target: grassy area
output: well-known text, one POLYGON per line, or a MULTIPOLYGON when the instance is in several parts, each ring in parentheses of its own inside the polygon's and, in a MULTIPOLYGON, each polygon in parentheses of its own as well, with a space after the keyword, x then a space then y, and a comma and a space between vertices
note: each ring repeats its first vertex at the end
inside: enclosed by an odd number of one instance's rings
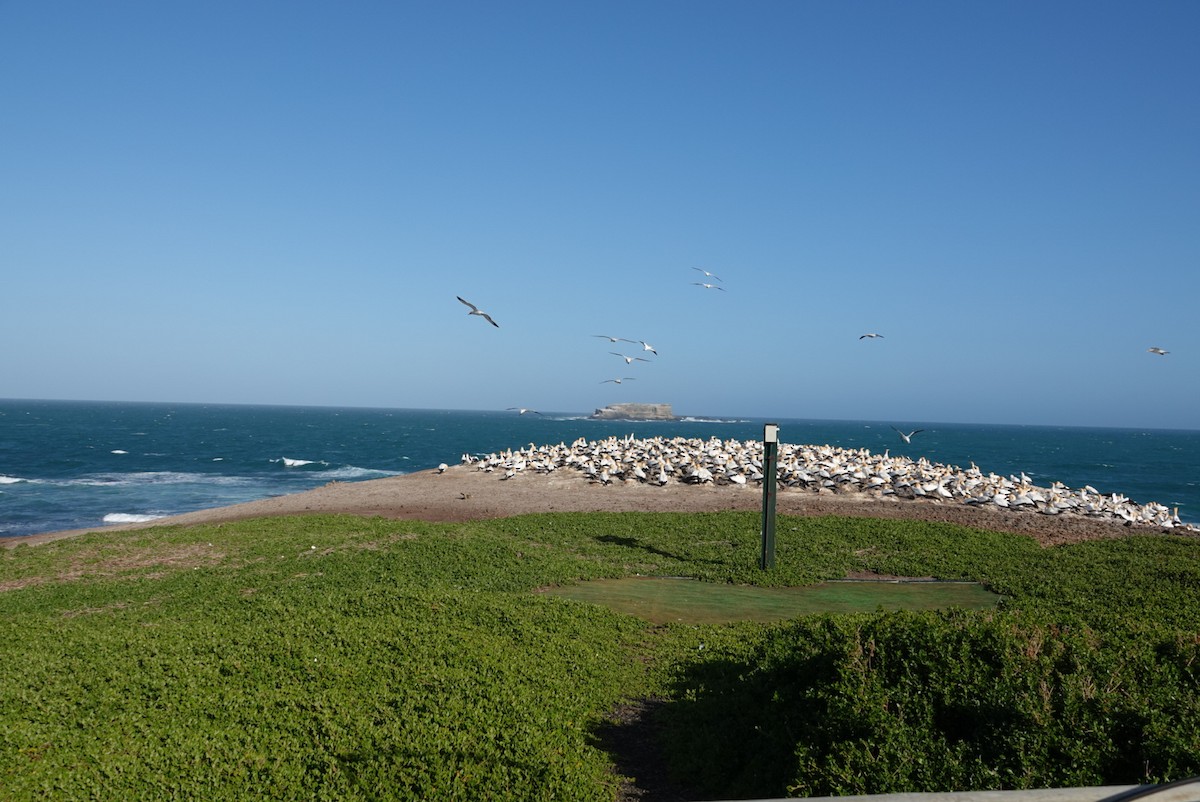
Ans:
POLYGON ((1029 538, 906 521, 779 518, 776 569, 758 571, 758 515, 730 514, 553 514, 465 524, 429 524, 344 517, 270 519, 202 527, 135 530, 0 551, 0 798, 13 798, 613 799, 620 781, 597 736, 622 701, 665 697, 662 722, 673 767, 697 796, 759 796, 1078 784, 1133 783, 1200 775, 1200 540, 1147 536, 1043 550, 1029 538), (593 605, 532 591, 581 579, 656 574, 776 587, 812 583, 860 570, 979 581, 1008 598, 1000 610, 819 616, 772 624, 658 626, 593 605))

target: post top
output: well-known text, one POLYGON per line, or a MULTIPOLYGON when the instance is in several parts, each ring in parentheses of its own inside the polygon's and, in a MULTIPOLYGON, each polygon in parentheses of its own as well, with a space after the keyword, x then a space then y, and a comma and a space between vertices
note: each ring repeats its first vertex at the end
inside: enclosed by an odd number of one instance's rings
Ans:
POLYGON ((779 426, 775 423, 766 423, 764 426, 764 433, 763 438, 765 443, 774 443, 778 442, 778 432, 779 426))

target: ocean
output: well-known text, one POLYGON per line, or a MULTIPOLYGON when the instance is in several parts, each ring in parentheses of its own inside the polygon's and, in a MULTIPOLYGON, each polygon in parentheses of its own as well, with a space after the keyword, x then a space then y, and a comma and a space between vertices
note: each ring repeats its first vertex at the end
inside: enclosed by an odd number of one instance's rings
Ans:
MULTIPOLYGON (((518 412, 148 403, 0 400, 0 538, 139 521, 302 491, 334 481, 359 481, 431 469, 441 463, 458 464, 464 454, 481 455, 532 444, 547 445, 614 436, 711 438, 761 441, 765 418, 691 418, 662 422, 600 421, 583 414, 518 412)), ((860 448, 917 458, 1009 476, 1025 473, 1043 487, 1057 480, 1074 489, 1088 484, 1104 493, 1120 493, 1141 504, 1156 502, 1177 508, 1184 523, 1200 524, 1200 431, 954 424, 920 421, 863 421, 770 419, 780 425, 780 442, 860 448), (891 426, 904 430, 924 429, 906 444, 891 426)))

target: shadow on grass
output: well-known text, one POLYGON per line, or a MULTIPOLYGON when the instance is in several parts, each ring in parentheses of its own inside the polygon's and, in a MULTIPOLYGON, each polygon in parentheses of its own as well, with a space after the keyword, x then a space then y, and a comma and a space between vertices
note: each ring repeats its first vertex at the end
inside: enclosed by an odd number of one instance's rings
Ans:
POLYGON ((663 742, 664 728, 663 715, 668 703, 664 699, 650 698, 622 704, 593 733, 593 745, 611 756, 619 774, 626 778, 617 797, 620 802, 680 802, 704 798, 696 789, 686 787, 674 778, 669 770, 663 742))
POLYGON ((638 549, 662 557, 680 562, 693 561, 687 557, 660 549, 644 542, 637 538, 612 535, 604 535, 594 538, 599 542, 631 549, 638 549))

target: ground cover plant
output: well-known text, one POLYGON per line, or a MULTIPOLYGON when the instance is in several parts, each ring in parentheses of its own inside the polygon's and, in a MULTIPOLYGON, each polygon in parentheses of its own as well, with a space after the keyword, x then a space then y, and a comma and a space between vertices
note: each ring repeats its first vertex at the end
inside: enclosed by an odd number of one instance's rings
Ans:
POLYGON ((758 515, 730 512, 705 514, 546 514, 460 525, 317 516, 111 533, 0 552, 0 797, 450 799, 614 799, 622 795, 621 760, 598 734, 613 730, 613 711, 640 699, 657 698, 664 754, 680 785, 696 798, 1155 782, 1200 774, 1200 540, 1149 535, 1044 549, 1028 538, 942 524, 838 518, 779 518, 776 569, 758 571, 758 515), (775 587, 811 583, 862 571, 980 581, 1007 598, 1000 610, 812 616, 781 624, 659 625, 536 590, 602 576, 669 575, 775 587))

